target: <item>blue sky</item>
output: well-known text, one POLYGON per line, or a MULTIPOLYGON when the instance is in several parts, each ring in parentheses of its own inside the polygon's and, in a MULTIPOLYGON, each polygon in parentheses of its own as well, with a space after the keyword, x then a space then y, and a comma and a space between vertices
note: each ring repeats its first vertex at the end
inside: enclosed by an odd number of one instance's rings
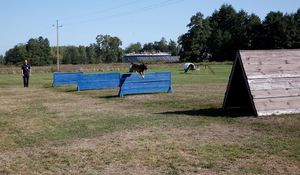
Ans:
POLYGON ((157 41, 164 37, 168 40, 172 39, 176 41, 179 36, 187 31, 186 25, 189 23, 190 17, 199 12, 203 13, 206 17, 210 15, 223 4, 231 4, 238 11, 242 9, 249 13, 256 13, 262 20, 269 11, 280 11, 286 13, 291 13, 296 11, 300 6, 300 0, 125 0, 42 0, 0 0, 0 54, 4 55, 7 50, 20 43, 26 43, 29 38, 36 38, 40 36, 47 37, 52 45, 56 45, 56 29, 51 25, 55 24, 57 19, 63 26, 60 30, 60 45, 88 45, 95 42, 95 39, 98 34, 106 34, 119 37, 123 43, 122 47, 125 48, 131 43, 141 42, 142 43, 157 41))

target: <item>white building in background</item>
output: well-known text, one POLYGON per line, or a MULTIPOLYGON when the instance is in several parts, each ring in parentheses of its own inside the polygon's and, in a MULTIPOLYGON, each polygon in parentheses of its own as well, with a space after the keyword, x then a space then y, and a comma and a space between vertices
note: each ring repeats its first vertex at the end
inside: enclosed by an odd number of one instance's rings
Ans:
POLYGON ((126 62, 124 63, 131 62, 179 62, 179 56, 171 56, 171 54, 170 53, 160 52, 158 53, 144 53, 134 54, 136 53, 125 54, 123 58, 122 57, 122 62, 126 62))

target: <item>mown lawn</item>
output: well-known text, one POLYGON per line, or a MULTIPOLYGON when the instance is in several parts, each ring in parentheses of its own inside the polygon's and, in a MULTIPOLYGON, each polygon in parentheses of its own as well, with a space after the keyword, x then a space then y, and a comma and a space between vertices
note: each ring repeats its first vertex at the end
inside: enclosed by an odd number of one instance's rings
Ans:
POLYGON ((26 89, 22 88, 21 76, 16 74, 0 74, 0 174, 300 174, 300 114, 263 117, 243 116, 239 117, 225 113, 221 109, 228 78, 231 68, 231 64, 215 64, 211 66, 215 73, 201 67, 200 71, 185 73, 181 70, 182 65, 178 64, 167 68, 158 67, 149 65, 151 71, 172 71, 174 94, 154 94, 132 95, 119 98, 117 89, 76 92, 74 86, 57 88, 52 88, 52 73, 34 73, 30 80, 30 88, 26 89))

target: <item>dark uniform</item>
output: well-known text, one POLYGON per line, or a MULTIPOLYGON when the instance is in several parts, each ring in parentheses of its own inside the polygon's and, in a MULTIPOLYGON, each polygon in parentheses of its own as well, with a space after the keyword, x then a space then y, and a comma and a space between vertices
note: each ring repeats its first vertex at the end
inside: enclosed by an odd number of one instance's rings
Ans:
POLYGON ((21 70, 22 68, 23 74, 23 81, 24 87, 28 87, 29 83, 30 69, 30 65, 28 64, 23 64, 21 70))

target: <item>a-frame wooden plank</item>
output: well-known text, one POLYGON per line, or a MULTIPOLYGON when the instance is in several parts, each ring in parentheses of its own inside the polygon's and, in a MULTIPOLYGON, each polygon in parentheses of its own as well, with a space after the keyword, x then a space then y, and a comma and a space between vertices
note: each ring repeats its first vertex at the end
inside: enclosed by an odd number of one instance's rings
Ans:
POLYGON ((300 50, 294 49, 289 50, 247 50, 240 51, 238 53, 232 69, 224 100, 223 107, 224 109, 233 107, 240 108, 244 108, 245 106, 252 107, 255 115, 263 116, 266 115, 275 115, 292 113, 296 113, 300 112, 300 50))
POLYGON ((256 109, 253 100, 249 86, 246 75, 241 58, 241 57, 239 53, 238 52, 234 63, 232 69, 230 76, 229 81, 225 95, 224 101, 223 104, 223 109, 238 108, 244 108, 252 111, 253 115, 257 115, 256 109))

